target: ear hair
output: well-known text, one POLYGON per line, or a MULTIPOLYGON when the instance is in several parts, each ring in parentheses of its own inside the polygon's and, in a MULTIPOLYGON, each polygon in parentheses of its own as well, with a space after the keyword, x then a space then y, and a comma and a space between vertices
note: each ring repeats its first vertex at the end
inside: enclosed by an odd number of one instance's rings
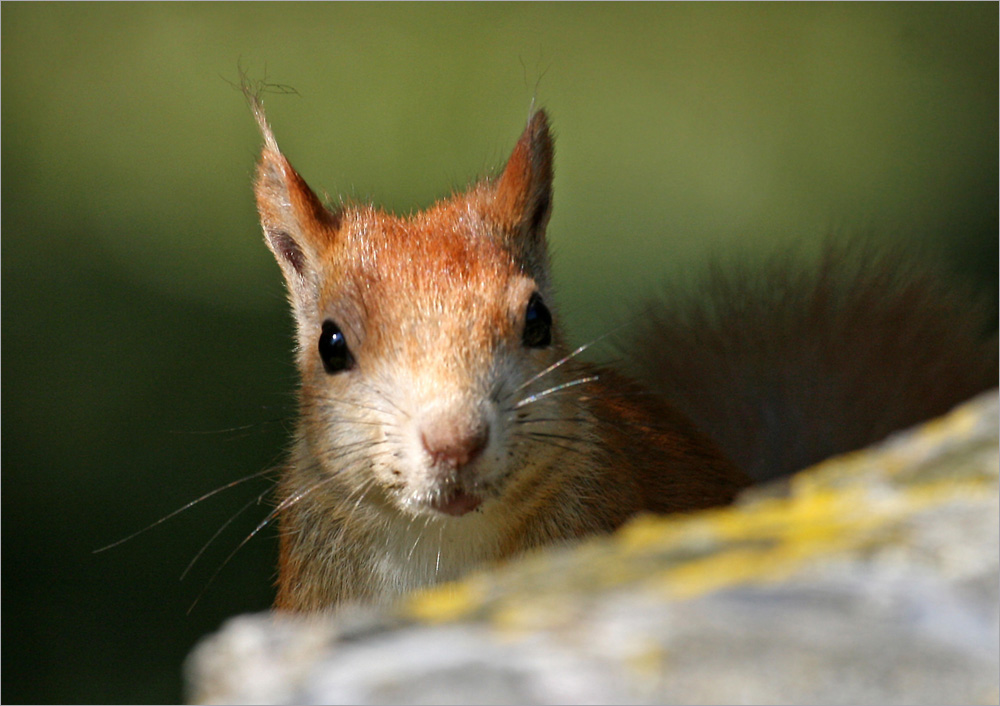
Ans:
POLYGON ((248 100, 264 139, 264 144, 256 173, 255 192, 258 210, 267 245, 274 254, 287 282, 291 294, 296 303, 303 304, 314 298, 319 269, 330 248, 336 241, 341 221, 341 214, 327 209, 279 149, 260 102, 256 96, 248 95, 248 100))
POLYGON ((526 128, 514 149, 495 187, 495 198, 501 217, 514 227, 516 237, 523 238, 535 245, 541 245, 551 212, 552 204, 553 157, 554 148, 547 115, 543 109, 532 113, 526 128))

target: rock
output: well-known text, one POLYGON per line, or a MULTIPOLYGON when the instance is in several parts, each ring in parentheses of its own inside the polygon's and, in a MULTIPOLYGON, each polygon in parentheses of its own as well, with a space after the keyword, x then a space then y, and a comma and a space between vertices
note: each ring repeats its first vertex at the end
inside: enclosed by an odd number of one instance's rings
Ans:
POLYGON ((919 428, 895 435, 878 446, 825 462, 786 480, 750 492, 737 506, 684 517, 638 517, 612 537, 596 538, 572 548, 550 549, 455 583, 416 594, 391 611, 355 610, 328 617, 295 619, 258 615, 236 617, 196 647, 186 665, 189 698, 198 703, 586 703, 819 702, 862 703, 997 702, 1000 697, 1000 504, 998 500, 998 396, 995 390, 919 428))

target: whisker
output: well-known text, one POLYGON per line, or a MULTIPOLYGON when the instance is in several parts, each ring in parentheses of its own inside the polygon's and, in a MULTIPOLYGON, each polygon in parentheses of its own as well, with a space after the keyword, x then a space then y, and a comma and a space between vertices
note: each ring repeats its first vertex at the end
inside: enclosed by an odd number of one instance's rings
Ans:
POLYGON ((592 375, 557 385, 543 391, 522 399, 513 406, 512 411, 523 407, 555 393, 576 386, 596 381, 600 378, 598 375, 592 375))
POLYGON ((187 611, 189 615, 221 571, 230 561, 240 549, 269 524, 285 509, 297 503, 323 485, 337 477, 330 476, 314 484, 305 490, 296 493, 284 499, 247 535, 216 569, 187 611))
MULTIPOLYGON (((534 442, 544 444, 567 451, 579 454, 589 458, 589 455, 585 449, 578 448, 578 445, 568 445, 559 443, 549 439, 533 439, 534 442)), ((597 444, 589 444, 593 447, 597 444)))
POLYGON ((324 455, 323 459, 326 465, 331 465, 335 462, 344 460, 349 454, 367 450, 383 444, 385 442, 376 441, 363 440, 340 445, 331 450, 328 455, 324 455))
POLYGON ((578 347, 570 353, 550 365, 526 380, 512 390, 511 395, 525 388, 534 382, 550 373, 584 351, 592 345, 597 339, 594 340, 578 347))
POLYGON ((369 384, 363 385, 369 390, 373 392, 397 411, 402 416, 407 419, 411 418, 411 415, 397 405, 390 396, 376 386, 369 384))
POLYGON ((439 536, 436 555, 435 566, 435 577, 439 576, 440 570, 441 558, 442 552, 444 524, 439 524, 439 536))
POLYGON ((194 566, 207 549, 226 528, 245 511, 255 504, 259 504, 267 490, 255 499, 251 499, 239 510, 235 513, 220 527, 216 531, 206 543, 205 543, 188 564, 180 576, 179 580, 183 581, 194 566))
POLYGON ((511 391, 511 394, 518 392, 539 379, 550 373, 554 370, 585 351, 594 345, 615 334, 630 324, 624 323, 613 328, 609 331, 581 345, 565 356, 530 378, 511 391))
POLYGON ((565 422, 574 423, 580 423, 588 421, 588 419, 584 417, 566 417, 562 418, 552 417, 535 417, 537 418, 515 419, 512 420, 513 423, 519 425, 523 424, 546 423, 561 423, 565 422))
POLYGON ((139 530, 127 536, 112 543, 92 551, 95 555, 118 546, 148 531, 199 503, 221 492, 253 479, 261 477, 273 471, 274 467, 269 467, 260 471, 229 483, 213 490, 191 501, 174 511, 139 530))
POLYGON ((419 543, 423 537, 426 530, 431 520, 431 516, 427 516, 425 519, 423 528, 419 531, 415 540, 408 554, 407 559, 408 563, 412 558, 413 554, 419 543))
POLYGON ((389 422, 380 421, 360 420, 352 418, 342 417, 332 417, 324 415, 324 421, 332 422, 343 425, 387 426, 396 426, 389 422))
POLYGON ((518 436, 524 436, 529 438, 544 439, 559 439, 567 441, 576 442, 582 441, 578 437, 567 435, 539 432, 528 432, 518 436))
POLYGON ((385 410, 374 407, 331 395, 317 394, 316 398, 325 402, 332 402, 349 406, 364 410, 376 412, 384 415, 388 414, 385 410))
POLYGON ((357 494, 357 499, 352 506, 344 522, 350 522, 351 517, 358 509, 367 496, 368 492, 375 484, 375 478, 369 477, 359 488, 353 491, 345 500, 348 502, 357 494))
POLYGON ((275 419, 264 420, 243 425, 220 429, 210 430, 168 430, 167 433, 177 435, 190 435, 194 436, 223 434, 250 430, 256 428, 269 424, 281 423, 287 419, 285 417, 273 418, 275 419))

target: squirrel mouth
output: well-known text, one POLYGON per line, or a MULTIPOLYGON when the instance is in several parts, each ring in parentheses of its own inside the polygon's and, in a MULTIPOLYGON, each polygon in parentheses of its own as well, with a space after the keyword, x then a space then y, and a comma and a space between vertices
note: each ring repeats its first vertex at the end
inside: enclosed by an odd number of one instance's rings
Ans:
POLYGON ((432 509, 445 514, 457 517, 462 516, 478 508, 482 504, 482 499, 463 490, 459 489, 449 493, 438 497, 428 502, 428 506, 432 509))

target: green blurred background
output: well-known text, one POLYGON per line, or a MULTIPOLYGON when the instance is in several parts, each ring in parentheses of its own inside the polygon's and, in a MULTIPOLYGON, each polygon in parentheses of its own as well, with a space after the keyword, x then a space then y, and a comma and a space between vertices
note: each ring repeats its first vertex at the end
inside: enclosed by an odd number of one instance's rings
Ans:
POLYGON ((3 4, 2 11, 3 701, 143 702, 181 699, 181 662, 195 641, 232 615, 269 606, 276 545, 273 528, 254 538, 224 567, 189 616, 187 610, 225 558, 267 512, 267 500, 253 506, 226 529, 182 584, 177 578, 205 541, 232 515, 270 486, 254 481, 227 491, 111 551, 92 553, 206 492, 275 463, 287 443, 294 388, 290 324, 279 274, 260 238, 249 186, 259 138, 242 96, 233 87, 239 62, 253 77, 294 86, 298 95, 267 95, 270 118, 285 153, 318 191, 376 201, 399 212, 418 208, 502 164, 535 100, 549 109, 558 136, 555 211, 550 230, 563 313, 577 341, 596 335, 661 277, 695 271, 713 252, 745 256, 791 242, 814 242, 828 233, 868 232, 938 243, 945 266, 997 291, 998 17, 996 4, 623 5, 453 4, 3 4))

